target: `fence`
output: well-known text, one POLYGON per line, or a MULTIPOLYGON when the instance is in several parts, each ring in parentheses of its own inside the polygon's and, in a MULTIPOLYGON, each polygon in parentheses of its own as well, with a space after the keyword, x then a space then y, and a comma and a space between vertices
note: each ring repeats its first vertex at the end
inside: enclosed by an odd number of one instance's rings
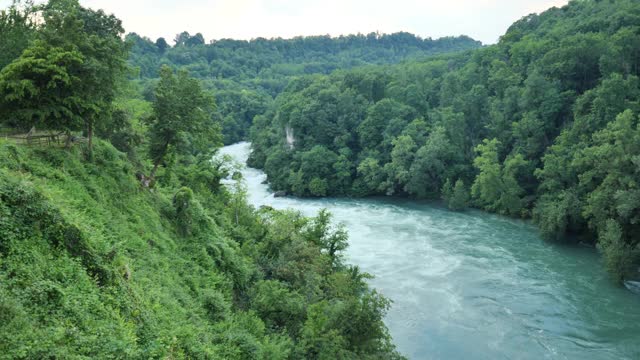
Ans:
POLYGON ((5 128, 0 128, 0 137, 12 140, 18 143, 29 145, 59 145, 67 142, 72 143, 85 141, 84 138, 72 135, 68 135, 63 131, 37 131, 34 126, 29 132, 25 133, 13 128, 3 127, 5 128))

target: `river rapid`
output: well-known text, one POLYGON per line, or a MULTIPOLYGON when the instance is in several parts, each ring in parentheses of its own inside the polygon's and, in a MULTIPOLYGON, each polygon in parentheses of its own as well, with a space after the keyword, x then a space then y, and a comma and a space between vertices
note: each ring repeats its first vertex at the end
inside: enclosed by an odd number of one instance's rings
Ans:
MULTIPOLYGON (((370 284, 394 302, 385 320, 400 352, 413 359, 640 359, 640 297, 612 283, 604 271, 596 250, 586 247, 561 245, 542 241, 534 226, 526 222, 475 211, 461 213, 451 212, 440 206, 421 202, 393 199, 317 199, 275 198, 265 183, 265 173, 247 167, 243 171, 250 203, 257 207, 267 205, 279 209, 291 208, 312 216, 324 207, 333 213, 335 221, 344 223, 349 231, 349 247, 346 253, 348 262, 375 276, 370 284)), ((221 152, 245 164, 250 150, 250 143, 240 143, 223 148, 221 152)))

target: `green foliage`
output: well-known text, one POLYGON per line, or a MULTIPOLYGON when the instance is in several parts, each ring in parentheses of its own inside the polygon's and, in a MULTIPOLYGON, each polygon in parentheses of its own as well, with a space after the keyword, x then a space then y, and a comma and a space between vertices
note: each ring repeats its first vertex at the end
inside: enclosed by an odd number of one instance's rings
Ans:
POLYGON ((457 180, 455 184, 456 185, 452 185, 448 178, 443 187, 442 191, 443 199, 447 205, 450 210, 459 211, 465 210, 469 206, 470 198, 469 191, 465 186, 463 180, 457 180))
POLYGON ((638 248, 633 249, 624 241, 624 237, 621 226, 614 220, 610 219, 604 225, 599 235, 599 249, 603 252, 605 265, 607 269, 617 282, 622 282, 626 276, 631 275, 634 269, 634 265, 638 260, 640 253, 638 248))
MULTIPOLYGON (((343 332, 340 353, 387 358, 399 357, 382 322, 389 302, 380 296, 373 302, 364 299, 372 292, 364 281, 369 275, 351 272, 342 262, 342 251, 347 247, 347 234, 342 226, 332 226, 327 211, 308 219, 297 213, 255 209, 246 201, 246 190, 236 166, 226 157, 213 157, 221 141, 219 122, 238 125, 223 134, 232 141, 241 137, 257 114, 264 112, 271 99, 264 91, 247 92, 234 86, 219 94, 226 119, 215 113, 214 101, 201 83, 182 70, 175 73, 169 66, 162 67, 158 82, 124 82, 126 49, 120 19, 82 7, 76 0, 52 0, 36 7, 15 5, 0 14, 0 49, 7 51, 0 54, 0 114, 3 125, 86 132, 89 145, 25 147, 12 140, 0 140, 0 358, 138 358, 289 359, 304 356, 307 343, 317 343, 316 335, 302 334, 313 304, 343 302, 360 305, 357 310, 367 315, 352 318, 350 323, 363 329, 378 329, 362 338, 352 337, 340 322, 329 325, 328 332, 343 332), (229 177, 235 182, 227 188, 220 183, 229 177), (103 139, 90 144, 94 130, 103 139), (31 23, 32 11, 38 11, 38 21, 31 23), (86 149, 92 150, 88 162, 84 154, 86 149), (152 164, 151 178, 145 175, 152 164)), ((338 169, 336 179, 347 180, 353 170, 347 162, 349 154, 317 147, 294 159, 285 151, 270 154, 264 161, 274 167, 290 161, 298 162, 300 194, 324 196, 330 192, 325 178, 338 169)), ((205 48, 202 34, 179 36, 177 48, 205 48)), ((159 55, 173 52, 161 38, 152 46, 159 55)))
MULTIPOLYGON (((116 92, 116 84, 124 75, 127 50, 120 36, 124 33, 120 20, 101 11, 94 11, 80 6, 78 0, 53 0, 20 13, 14 6, 0 16, 0 24, 8 28, 9 36, 15 36, 14 27, 31 29, 30 18, 39 17, 38 25, 33 33, 34 40, 19 56, 3 67, 0 73, 0 89, 3 95, 0 99, 2 121, 12 126, 27 129, 34 125, 57 130, 81 130, 84 125, 91 149, 94 126, 110 119, 116 92), (37 16, 28 14, 37 11, 37 16)), ((26 42, 23 38, 19 44, 11 43, 17 51, 26 42)))
MULTIPOLYGON (((185 31, 176 36, 174 47, 169 47, 165 39, 152 40, 133 33, 127 35, 127 42, 132 45, 131 65, 139 70, 136 75, 149 86, 159 75, 159 68, 163 65, 187 70, 195 77, 203 81, 207 88, 214 90, 223 127, 223 140, 226 145, 245 139, 249 134, 249 128, 257 116, 264 113, 271 105, 274 97, 290 86, 299 76, 315 74, 327 74, 339 69, 347 69, 365 65, 397 63, 410 58, 431 56, 443 53, 465 50, 479 47, 480 43, 464 36, 453 38, 423 39, 407 33, 385 34, 351 35, 334 38, 325 36, 298 37, 291 39, 269 39, 259 38, 248 41, 224 39, 205 44, 202 34, 192 35, 185 31)), ((377 75, 369 74, 357 84, 357 88, 365 97, 376 101, 382 99, 385 85, 377 75)))
POLYGON ((213 146, 217 145, 217 128, 211 118, 211 113, 214 107, 213 99, 203 89, 198 81, 190 77, 185 71, 180 71, 176 76, 170 68, 165 66, 161 71, 161 78, 155 90, 155 99, 153 103, 153 114, 149 120, 149 154, 152 159, 154 166, 151 176, 153 179, 160 164, 164 161, 165 157, 169 152, 186 153, 190 150, 196 151, 202 149, 198 146, 204 147, 203 141, 208 145, 213 146))
POLYGON ((497 149, 501 144, 495 139, 490 141, 485 140, 484 144, 478 146, 477 149, 479 156, 474 160, 474 164, 479 172, 473 185, 471 191, 472 195, 484 209, 500 212, 509 215, 520 215, 523 207, 523 201, 522 196, 524 191, 520 186, 516 178, 520 169, 526 166, 526 162, 520 153, 505 160, 504 165, 501 165, 498 156, 497 149))
POLYGON ((357 189, 357 193, 364 195, 368 195, 378 193, 382 183, 384 176, 378 160, 370 157, 363 160, 358 166, 357 171, 359 178, 354 183, 354 188, 357 189))
MULTIPOLYGON (((317 196, 324 191, 309 192, 309 182, 326 181, 327 196, 355 196, 388 195, 435 199, 442 198, 453 208, 463 208, 466 201, 464 184, 471 185, 472 205, 492 212, 519 217, 533 217, 544 235, 554 239, 571 238, 587 242, 599 242, 607 221, 614 220, 621 228, 621 244, 613 257, 640 266, 634 255, 626 258, 640 242, 636 205, 637 201, 636 114, 640 113, 640 55, 636 46, 640 41, 637 20, 640 16, 640 3, 631 0, 571 1, 567 6, 527 16, 513 24, 497 44, 465 53, 442 55, 403 63, 337 71, 325 76, 309 76, 298 79, 276 97, 271 108, 252 125, 251 136, 253 151, 251 165, 264 169, 273 187, 303 196, 317 196), (333 156, 302 159, 302 154, 318 148, 333 156), (318 161, 322 169, 335 168, 335 172, 315 171, 314 164, 307 161, 318 161)), ((619 276, 638 277, 614 265, 610 270, 619 276)))
POLYGON ((311 359, 327 359, 344 358, 348 359, 367 358, 383 358, 396 359, 401 357, 397 354, 389 353, 389 342, 380 339, 388 338, 384 324, 380 321, 373 322, 367 321, 367 327, 362 327, 364 319, 379 318, 389 307, 390 303, 374 291, 365 293, 360 299, 348 299, 334 302, 324 301, 313 305, 309 308, 307 320, 302 331, 301 349, 300 357, 311 359))
MULTIPOLYGON (((537 205, 536 210, 537 217, 550 237, 566 231, 571 231, 581 225, 594 231, 605 258, 605 263, 614 277, 619 280, 628 276, 633 276, 631 268, 640 261, 637 255, 637 247, 640 240, 636 236, 638 217, 638 163, 640 134, 637 117, 632 111, 628 110, 620 114, 603 129, 593 134, 583 142, 581 147, 568 147, 560 154, 560 145, 555 145, 545 161, 545 168, 537 174, 543 179, 543 185, 550 189, 537 205), (556 185, 558 180, 549 177, 557 170, 558 160, 569 163, 564 171, 575 176, 566 180, 566 189, 556 185), (566 159, 557 159, 561 155, 566 159)), ((560 141, 566 141, 564 137, 560 141)))
POLYGON ((640 258, 640 130, 639 31, 640 4, 633 0, 580 1, 517 21, 496 45, 459 54, 435 55, 479 46, 470 38, 421 39, 406 33, 243 41, 221 40, 206 45, 202 34, 179 33, 174 46, 129 34, 125 45, 120 19, 80 6, 78 0, 52 0, 41 6, 17 3, 0 14, 0 122, 23 130, 32 126, 86 133, 91 140, 94 130, 118 148, 98 140, 90 162, 83 161, 83 148, 28 148, 0 141, 0 353, 6 358, 78 358, 399 359, 383 321, 391 303, 366 285, 370 276, 344 264, 342 254, 348 243, 345 227, 332 225, 330 215, 325 209, 312 219, 292 211, 254 210, 246 201, 246 190, 227 159, 210 160, 220 141, 233 142, 251 135, 254 149, 250 163, 265 170, 273 187, 301 196, 366 195, 384 194, 444 199, 450 209, 463 210, 470 203, 469 183, 475 206, 507 215, 533 217, 545 235, 559 239, 569 232, 584 240, 597 242, 608 270, 617 281, 636 277, 640 258), (129 62, 137 67, 129 84, 123 83, 128 45, 134 47, 129 62), (156 184, 144 175, 152 162, 151 180, 163 164, 156 184), (234 182, 229 191, 219 183, 230 175, 234 182), (212 88, 218 97, 218 112, 207 90, 212 88), (415 55, 426 57, 390 66, 415 55))
POLYGON ((35 26, 32 16, 35 10, 31 3, 16 1, 6 9, 0 11, 0 33, 2 36, 0 39, 0 70, 19 56, 25 48, 26 49, 30 41, 34 38, 35 26))
POLYGON ((420 147, 415 154, 414 161, 406 165, 409 166, 409 178, 405 180, 407 193, 420 198, 432 198, 437 196, 444 179, 448 176, 456 176, 456 163, 460 160, 460 156, 456 153, 456 149, 444 127, 438 126, 428 135, 423 146, 420 147))
POLYGON ((53 0, 42 6, 44 23, 38 34, 41 39, 51 46, 78 51, 83 57, 82 62, 70 69, 71 74, 82 80, 73 87, 73 94, 64 98, 77 98, 80 104, 74 113, 83 119, 89 141, 90 149, 95 125, 108 120, 113 109, 113 101, 116 95, 116 84, 124 75, 127 49, 121 38, 124 32, 121 21, 114 16, 105 14, 102 10, 96 11, 80 6, 78 0, 53 0))
MULTIPOLYGON (((348 240, 343 228, 331 226, 329 212, 323 211, 315 218, 306 218, 297 213, 266 210, 256 211, 241 200, 247 209, 236 213, 228 204, 236 199, 222 187, 186 187, 178 182, 177 189, 158 185, 153 191, 141 188, 129 159, 106 142, 97 141, 92 162, 85 162, 81 149, 27 148, 0 141, 0 311, 0 349, 7 358, 78 357, 184 358, 279 359, 313 356, 308 344, 321 343, 325 333, 308 331, 316 304, 335 304, 342 312, 322 329, 339 335, 342 348, 335 351, 357 357, 398 358, 382 320, 389 302, 370 290, 364 281, 368 276, 345 268, 340 259, 348 240)), ((190 171, 188 167, 175 167, 174 172, 190 171)), ((175 177, 189 179, 183 173, 175 177)))
POLYGON ((59 47, 53 47, 42 41, 37 41, 22 53, 20 57, 2 69, 0 73, 0 92, 2 96, 0 100, 0 116, 5 119, 8 124, 27 130, 34 126, 59 130, 78 130, 82 125, 80 110, 85 104, 82 98, 77 97, 76 89, 82 81, 72 70, 83 62, 83 57, 81 53, 75 50, 69 51, 59 47))
POLYGON ((326 209, 322 209, 312 221, 308 230, 307 235, 310 241, 314 242, 318 247, 328 255, 331 261, 331 265, 335 267, 342 267, 342 264, 340 256, 341 252, 348 247, 348 235, 343 225, 339 225, 337 228, 333 229, 331 225, 331 219, 332 215, 326 209))
POLYGON ((203 293, 202 298, 204 308, 208 316, 211 321, 216 322, 226 320, 231 312, 230 304, 225 298, 223 294, 214 290, 210 290, 203 293))
POLYGON ((327 180, 319 178, 320 177, 314 177, 309 184, 309 191, 313 196, 317 196, 321 197, 327 195, 328 189, 327 180))
POLYGON ((197 221, 197 217, 201 215, 201 211, 198 211, 197 206, 198 206, 193 200, 193 191, 187 187, 183 187, 174 195, 173 202, 176 214, 176 223, 180 233, 184 236, 190 235, 192 231, 193 222, 197 221))
POLYGON ((383 185, 386 189, 387 194, 391 195, 398 191, 398 188, 407 182, 410 175, 409 170, 413 160, 416 149, 416 144, 410 136, 403 135, 392 141, 393 149, 391 153, 391 162, 385 165, 384 171, 388 180, 383 185))
POLYGON ((302 295, 288 289, 287 285, 275 280, 264 280, 257 283, 253 289, 251 308, 255 310, 265 322, 266 327, 276 330, 288 330, 291 335, 297 334, 302 321, 306 317, 305 300, 302 295))

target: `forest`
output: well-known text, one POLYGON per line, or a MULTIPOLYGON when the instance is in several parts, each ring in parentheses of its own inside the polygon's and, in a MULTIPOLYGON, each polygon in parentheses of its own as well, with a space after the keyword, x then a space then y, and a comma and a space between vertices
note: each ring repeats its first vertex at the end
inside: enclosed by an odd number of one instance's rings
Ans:
POLYGON ((513 217, 532 218, 548 239, 596 244, 604 257, 607 269, 616 281, 636 277, 640 258, 640 126, 638 120, 640 101, 640 2, 627 0, 595 1, 584 0, 525 17, 513 24, 496 45, 456 54, 442 54, 422 60, 336 71, 328 75, 303 76, 291 81, 266 112, 255 117, 250 136, 253 148, 250 165, 265 170, 272 188, 302 197, 346 196, 359 197, 379 195, 443 200, 454 211, 472 207, 513 217))
POLYGON ((131 47, 130 62, 135 71, 129 77, 141 84, 146 99, 152 100, 152 89, 160 67, 166 65, 174 69, 184 69, 203 82, 204 86, 215 93, 222 130, 224 144, 231 144, 247 138, 249 129, 255 116, 263 113, 272 106, 274 97, 281 93, 294 77, 313 74, 328 74, 339 69, 347 69, 374 64, 389 64, 446 53, 478 48, 481 43, 465 36, 430 39, 423 39, 408 33, 380 34, 376 33, 341 36, 336 38, 325 36, 298 37, 291 39, 269 39, 259 38, 248 41, 228 39, 217 40, 206 44, 202 34, 190 35, 187 31, 176 35, 171 47, 163 37, 154 41, 134 33, 127 34, 126 38, 131 47))
POLYGON ((495 45, 485 46, 469 37, 423 38, 405 32, 242 40, 223 39, 206 42, 203 34, 182 32, 171 41, 126 32, 117 16, 82 6, 78 0, 50 0, 39 3, 15 1, 0 14, 0 359, 59 358, 402 359, 383 320, 393 303, 368 284, 373 276, 344 260, 349 234, 326 210, 308 218, 297 212, 250 206, 239 165, 217 153, 222 145, 247 140, 253 144, 249 164, 266 172, 271 189, 299 197, 394 197, 443 202, 450 210, 463 211, 470 208, 533 221, 548 240, 596 246, 614 283, 638 278, 640 253, 640 2, 633 0, 571 0, 568 5, 524 17, 513 24, 495 45))
POLYGON ((278 211, 268 208, 256 209, 249 205, 237 164, 214 155, 222 143, 221 124, 213 94, 185 69, 175 70, 161 63, 152 87, 146 89, 133 79, 136 72, 128 63, 131 44, 124 40, 123 24, 115 16, 81 6, 77 0, 52 0, 40 5, 19 1, 0 13, 0 265, 0 359, 82 358, 245 359, 400 359, 383 320, 391 302, 366 283, 372 276, 343 261, 348 235, 326 210, 309 219, 294 211, 278 211), (231 187, 221 185, 223 180, 231 181, 231 187), (33 143, 34 139, 45 139, 46 143, 33 143))

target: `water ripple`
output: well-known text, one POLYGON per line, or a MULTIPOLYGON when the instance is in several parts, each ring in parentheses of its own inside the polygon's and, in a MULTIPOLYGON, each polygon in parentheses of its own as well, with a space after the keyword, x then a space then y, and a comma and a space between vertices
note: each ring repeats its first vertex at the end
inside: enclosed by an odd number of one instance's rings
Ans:
MULTIPOLYGON (((439 207, 416 202, 382 199, 338 199, 306 200, 291 198, 274 199, 264 184, 264 173, 247 168, 244 172, 250 200, 255 206, 268 205, 278 209, 293 208, 311 216, 324 206, 333 212, 336 220, 344 222, 350 234, 350 246, 347 252, 348 260, 376 276, 371 283, 394 302, 385 320, 400 351, 414 359, 640 359, 640 297, 613 285, 602 270, 598 256, 593 249, 561 246, 542 241, 529 223, 474 211, 454 213, 439 207)), ((243 143, 223 148, 224 152, 244 161, 248 154, 249 144, 243 143)))

